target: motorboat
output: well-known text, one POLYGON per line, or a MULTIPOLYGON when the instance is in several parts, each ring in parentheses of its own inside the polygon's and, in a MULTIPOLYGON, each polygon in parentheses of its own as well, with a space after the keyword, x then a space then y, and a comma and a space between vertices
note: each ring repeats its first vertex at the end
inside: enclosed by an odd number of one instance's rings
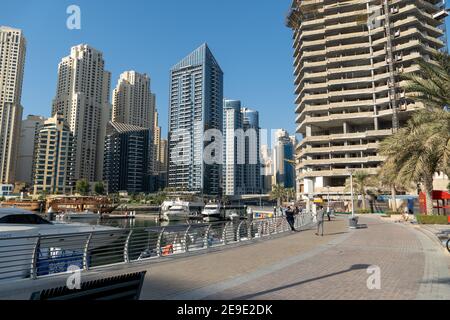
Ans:
POLYGON ((66 212, 62 213, 57 216, 60 219, 64 219, 73 220, 77 219, 92 220, 96 220, 101 218, 101 214, 92 212, 87 210, 83 211, 85 212, 66 212))
POLYGON ((204 208, 202 212, 203 220, 207 222, 213 221, 217 221, 222 219, 224 215, 224 211, 223 208, 220 203, 208 203, 204 208))
POLYGON ((0 280, 20 279, 27 278, 30 274, 31 267, 36 246, 38 255, 35 260, 38 276, 57 272, 56 270, 67 270, 68 264, 82 266, 83 260, 83 249, 90 234, 105 231, 112 231, 104 236, 109 239, 98 244, 94 240, 90 245, 89 250, 101 248, 107 243, 117 240, 121 235, 118 228, 77 223, 51 222, 32 212, 17 208, 0 208, 0 280))
POLYGON ((203 202, 195 202, 176 200, 171 200, 169 201, 165 201, 161 206, 161 220, 170 221, 178 221, 187 220, 195 216, 199 216, 204 206, 203 202))
POLYGON ((183 204, 175 204, 162 213, 162 219, 168 221, 173 221, 188 220, 189 218, 190 213, 189 208, 187 205, 183 204))

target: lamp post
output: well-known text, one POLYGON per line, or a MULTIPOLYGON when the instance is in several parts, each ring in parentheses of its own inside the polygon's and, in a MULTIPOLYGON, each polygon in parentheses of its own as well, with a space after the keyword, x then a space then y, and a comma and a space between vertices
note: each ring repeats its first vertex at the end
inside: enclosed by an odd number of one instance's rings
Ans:
POLYGON ((353 177, 354 169, 349 169, 350 181, 351 195, 352 213, 351 217, 349 220, 349 227, 352 229, 356 229, 357 227, 358 220, 356 216, 355 218, 354 201, 354 196, 353 181, 353 177))
POLYGON ((349 170, 350 174, 350 180, 351 196, 352 212, 352 219, 353 219, 355 214, 354 207, 354 197, 353 180, 353 176, 354 170, 352 169, 349 170))
POLYGON ((328 207, 330 203, 330 186, 325 187, 327 188, 327 197, 328 207))

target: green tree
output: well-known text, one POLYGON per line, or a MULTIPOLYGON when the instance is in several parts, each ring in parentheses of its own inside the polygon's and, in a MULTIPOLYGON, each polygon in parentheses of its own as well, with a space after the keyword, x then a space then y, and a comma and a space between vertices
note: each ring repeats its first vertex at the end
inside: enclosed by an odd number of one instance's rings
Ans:
POLYGON ((391 194, 392 201, 392 205, 391 210, 397 213, 398 209, 396 199, 398 189, 399 190, 404 189, 406 183, 402 182, 399 176, 395 166, 392 162, 391 164, 392 159, 388 159, 388 160, 384 162, 383 166, 381 168, 377 177, 381 188, 384 189, 386 186, 390 190, 391 194))
POLYGON ((422 189, 426 196, 427 208, 427 214, 433 214, 433 203, 432 199, 433 183, 434 173, 439 172, 450 173, 450 113, 442 110, 434 109, 434 111, 423 110, 416 112, 405 127, 401 129, 395 134, 385 139, 380 146, 380 151, 381 155, 386 156, 386 164, 393 167, 389 169, 397 173, 398 179, 408 185, 414 183, 418 183, 422 185, 422 189))
POLYGON ((286 191, 286 197, 288 202, 292 200, 295 200, 296 198, 296 192, 294 188, 287 188, 286 191))
POLYGON ((81 179, 76 182, 76 186, 75 188, 77 193, 78 193, 84 196, 88 194, 90 190, 90 186, 88 181, 85 179, 81 179))
MULTIPOLYGON (((353 173, 353 189, 355 194, 361 195, 362 199, 362 209, 367 211, 367 205, 366 201, 368 193, 369 188, 374 188, 376 185, 376 183, 373 175, 370 175, 367 171, 363 170, 358 170, 353 173)), ((350 178, 347 178, 345 190, 350 190, 351 188, 350 178)))
POLYGON ((279 185, 273 185, 272 190, 270 193, 270 198, 273 200, 277 200, 277 205, 280 206, 281 206, 282 201, 286 198, 287 194, 286 190, 283 186, 279 185))
POLYGON ((428 62, 422 59, 416 61, 420 68, 418 72, 405 74, 401 76, 407 82, 404 88, 410 98, 423 103, 428 110, 441 109, 446 106, 450 106, 450 57, 448 54, 440 53, 436 53, 432 55, 433 62, 428 62))
POLYGON ((96 182, 94 186, 94 190, 95 194, 100 195, 104 195, 105 191, 105 188, 103 182, 96 182))

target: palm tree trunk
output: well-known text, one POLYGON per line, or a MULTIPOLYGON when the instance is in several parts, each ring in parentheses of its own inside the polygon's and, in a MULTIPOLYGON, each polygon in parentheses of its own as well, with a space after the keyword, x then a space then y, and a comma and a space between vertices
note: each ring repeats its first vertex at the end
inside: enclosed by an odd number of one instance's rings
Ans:
POLYGON ((398 208, 397 209, 396 194, 396 190, 395 185, 392 185, 391 188, 392 205, 392 211, 397 212, 398 208))
POLYGON ((365 212, 367 208, 366 203, 366 195, 364 192, 362 195, 362 208, 364 212, 365 212))
POLYGON ((424 190, 426 197, 426 207, 427 215, 433 215, 434 213, 433 207, 434 209, 434 207, 432 195, 433 191, 433 178, 429 179, 425 179, 423 186, 425 190, 424 190))

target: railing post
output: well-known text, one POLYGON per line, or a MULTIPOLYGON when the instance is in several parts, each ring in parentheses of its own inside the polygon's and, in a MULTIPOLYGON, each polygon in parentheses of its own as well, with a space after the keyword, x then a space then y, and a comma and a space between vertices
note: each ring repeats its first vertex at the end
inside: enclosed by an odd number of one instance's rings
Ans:
POLYGON ((187 242, 189 235, 189 231, 191 227, 190 225, 189 225, 186 230, 184 236, 184 252, 188 252, 189 251, 188 240, 187 242))
POLYGON ((94 233, 90 233, 86 241, 83 253, 83 269, 87 271, 88 269, 89 271, 88 256, 88 252, 90 244, 93 234, 94 233))
POLYGON ((237 230, 236 236, 237 242, 241 242, 240 231, 242 226, 244 222, 245 221, 243 221, 239 223, 237 230))
POLYGON ((251 221, 249 225, 247 227, 247 236, 249 240, 250 240, 254 239, 252 237, 252 233, 253 223, 255 222, 251 221))
POLYGON ((263 236, 262 231, 263 233, 263 223, 261 222, 260 221, 257 229, 258 231, 259 238, 262 238, 263 236))
POLYGON ((130 241, 133 231, 133 229, 131 229, 127 237, 124 247, 124 251, 123 253, 124 257, 124 261, 125 263, 129 263, 130 262, 129 257, 129 247, 130 241))
POLYGON ((226 245, 228 244, 227 233, 228 227, 230 223, 231 222, 227 222, 224 227, 223 233, 222 234, 223 244, 226 245))
POLYGON ((158 257, 161 257, 162 255, 161 249, 162 243, 162 239, 165 229, 164 227, 160 232, 159 237, 158 235, 157 248, 157 253, 158 257))
POLYGON ((40 236, 37 236, 37 238, 34 246, 33 249, 32 257, 30 274, 30 278, 34 280, 35 279, 37 278, 37 263, 39 252, 40 243, 41 241, 40 236))
POLYGON ((209 242, 210 231, 212 226, 213 225, 209 224, 206 230, 204 238, 204 245, 207 249, 208 248, 210 247, 209 242))

